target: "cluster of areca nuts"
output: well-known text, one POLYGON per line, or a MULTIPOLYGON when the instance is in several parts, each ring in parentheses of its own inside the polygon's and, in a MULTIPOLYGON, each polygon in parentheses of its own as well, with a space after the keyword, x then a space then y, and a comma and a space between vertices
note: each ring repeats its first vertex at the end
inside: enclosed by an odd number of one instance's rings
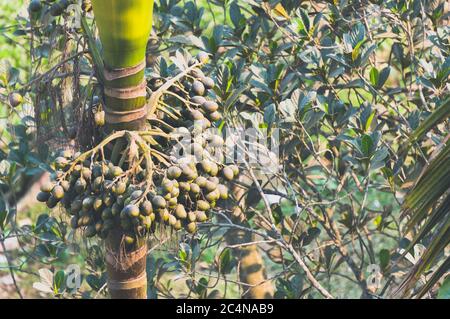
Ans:
MULTIPOLYGON (((194 67, 195 65, 208 63, 209 55, 204 52, 200 52, 196 57, 192 57, 188 62, 188 66, 191 68, 188 74, 180 84, 170 87, 170 91, 182 98, 183 102, 181 106, 181 113, 182 117, 178 123, 170 123, 180 127, 189 127, 193 126, 194 122, 201 123, 204 128, 210 128, 212 122, 216 122, 221 120, 222 116, 219 110, 219 105, 207 95, 215 88, 215 82, 213 78, 205 75, 199 67, 194 67)), ((149 81, 149 86, 151 90, 157 90, 163 83, 160 78, 155 78, 149 81)), ((164 118, 170 122, 171 118, 164 118)))
POLYGON ((231 181, 240 173, 236 165, 221 165, 206 159, 198 163, 176 164, 165 169, 164 173, 154 178, 151 183, 158 186, 147 192, 146 174, 142 171, 134 176, 127 176, 123 169, 107 161, 92 161, 88 159, 77 163, 77 159, 81 154, 77 153, 72 156, 69 151, 64 151, 55 159, 56 173, 55 180, 42 185, 37 197, 39 201, 46 203, 49 208, 53 208, 60 203, 71 216, 70 224, 73 229, 83 229, 85 237, 92 237, 97 235, 101 238, 106 238, 111 230, 118 229, 124 233, 125 244, 133 244, 137 238, 154 232, 158 224, 168 226, 175 230, 185 229, 188 233, 194 233, 197 229, 197 223, 207 221, 212 209, 216 206, 217 201, 228 199, 228 187, 220 182, 220 177, 226 181, 231 181))
MULTIPOLYGON (((205 131, 215 122, 221 119, 218 104, 205 96, 215 85, 213 79, 204 75, 200 68, 192 68, 188 78, 181 83, 182 87, 174 92, 190 103, 181 105, 181 121, 177 127, 189 134, 194 133, 195 137, 188 144, 172 139, 183 146, 183 155, 176 157, 172 156, 163 168, 156 169, 152 167, 148 169, 146 160, 140 161, 138 166, 130 170, 129 163, 115 164, 108 160, 95 154, 89 155, 64 151, 55 160, 56 173, 52 181, 43 185, 36 199, 46 203, 49 208, 53 208, 60 204, 71 216, 70 224, 73 229, 81 229, 86 237, 98 236, 105 239, 111 231, 118 230, 124 233, 125 244, 132 245, 139 238, 153 233, 160 227, 168 227, 176 231, 184 229, 189 233, 196 233, 199 224, 208 220, 217 204, 228 199, 230 182, 239 175, 239 166, 223 164, 223 158, 212 157, 214 149, 223 147, 224 143, 222 136, 205 131)), ((191 66, 199 62, 206 63, 209 56, 201 52, 189 62, 191 66)))
MULTIPOLYGON (((191 121, 202 121, 206 122, 205 127, 210 127, 212 122, 220 121, 222 117, 221 114, 218 110, 220 106, 214 101, 210 100, 205 97, 209 91, 213 89, 215 85, 215 81, 210 77, 204 75, 201 69, 195 67, 189 74, 193 79, 192 83, 190 83, 190 106, 185 108, 183 114, 188 116, 191 121)), ((198 62, 206 63, 210 57, 205 53, 201 52, 194 58, 189 61, 189 65, 193 65, 198 62)), ((188 84, 184 85, 188 87, 188 84)))

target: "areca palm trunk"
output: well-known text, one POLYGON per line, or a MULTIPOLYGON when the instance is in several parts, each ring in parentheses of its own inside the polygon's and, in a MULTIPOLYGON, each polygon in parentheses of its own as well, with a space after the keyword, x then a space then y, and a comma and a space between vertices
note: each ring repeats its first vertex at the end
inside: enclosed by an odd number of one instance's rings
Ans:
MULTIPOLYGON (((233 249, 233 256, 237 259, 238 265, 239 279, 241 283, 242 298, 247 299, 269 299, 273 298, 274 294, 272 283, 267 277, 263 259, 257 243, 248 244, 254 242, 254 237, 252 233, 244 231, 240 229, 230 229, 226 235, 226 240, 229 245, 236 246, 233 249)), ((234 197, 239 204, 233 204, 232 211, 233 222, 246 226, 245 207, 246 207, 245 200, 246 193, 244 189, 236 185, 233 190, 234 197)), ((242 180, 246 176, 241 176, 242 180)))
MULTIPOLYGON (((97 25, 102 46, 102 55, 104 67, 103 75, 104 103, 105 118, 107 130, 117 130, 121 129, 134 130, 139 130, 143 128, 146 122, 147 106, 146 82, 144 74, 146 46, 152 26, 153 0, 92 0, 95 19, 97 25)), ((145 241, 141 240, 132 248, 126 248, 122 241, 123 234, 117 230, 111 232, 106 241, 106 260, 108 275, 108 288, 112 298, 124 298, 143 299, 147 298, 146 260, 147 251, 145 241)))
POLYGON ((146 108, 146 83, 144 75, 146 46, 152 26, 153 0, 93 0, 93 8, 102 46, 102 54, 104 62, 104 95, 106 122, 110 127, 117 129, 121 128, 138 129, 142 127, 145 122, 146 108))

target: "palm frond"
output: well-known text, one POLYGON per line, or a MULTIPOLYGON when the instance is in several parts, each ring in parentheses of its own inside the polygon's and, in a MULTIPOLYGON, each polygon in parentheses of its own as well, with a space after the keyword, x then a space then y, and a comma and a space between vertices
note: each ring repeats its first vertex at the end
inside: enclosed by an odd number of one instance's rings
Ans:
MULTIPOLYGON (((394 295, 405 295, 411 290, 425 271, 429 270, 443 253, 445 248, 450 242, 450 143, 447 139, 437 156, 435 156, 421 174, 413 188, 406 196, 403 206, 403 217, 409 217, 405 227, 405 233, 409 233, 414 229, 419 229, 404 254, 411 250, 418 242, 428 236, 432 237, 430 243, 421 257, 397 289, 394 295)), ((448 119, 450 115, 450 98, 447 98, 415 131, 410 138, 410 145, 416 142, 438 124, 448 119)), ((430 280, 419 290, 418 297, 422 296, 434 286, 449 269, 449 260, 447 259, 432 276, 430 280)))
POLYGON ((417 297, 420 298, 422 297, 447 273, 450 267, 450 256, 449 256, 440 267, 436 270, 432 276, 428 281, 420 290, 418 293, 417 297))
POLYGON ((421 138, 425 134, 439 123, 449 118, 450 114, 450 97, 449 97, 417 128, 415 130, 409 139, 411 143, 416 141, 421 138))

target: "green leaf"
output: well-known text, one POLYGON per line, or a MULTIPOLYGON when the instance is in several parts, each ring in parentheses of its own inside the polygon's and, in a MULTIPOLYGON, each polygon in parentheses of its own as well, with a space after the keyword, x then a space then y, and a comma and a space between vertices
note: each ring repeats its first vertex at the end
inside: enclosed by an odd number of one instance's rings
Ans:
POLYGON ((188 253, 189 247, 186 247, 188 246, 183 244, 179 246, 181 247, 180 248, 178 252, 178 257, 181 261, 186 262, 188 257, 188 253))
POLYGON ((99 51, 93 34, 91 30, 88 25, 86 18, 83 16, 81 19, 81 24, 83 31, 85 34, 88 40, 89 48, 91 51, 95 66, 97 67, 96 73, 101 82, 103 83, 105 82, 104 75, 104 65, 103 60, 99 51))
POLYGON ((203 42, 197 37, 193 35, 175 35, 177 36, 170 37, 168 40, 169 42, 178 43, 190 46, 193 46, 203 50, 205 50, 205 47, 203 42))
POLYGON ((352 53, 352 60, 353 62, 356 61, 360 54, 360 49, 361 45, 365 42, 364 41, 363 39, 362 41, 358 42, 356 46, 353 48, 352 53))
POLYGON ((390 258, 390 253, 388 249, 382 249, 379 254, 380 264, 381 268, 384 270, 389 266, 390 258))
POLYGON ((3 197, 0 197, 0 229, 3 229, 5 226, 5 224, 4 224, 8 214, 7 208, 6 207, 5 202, 3 197))
POLYGON ((220 259, 220 267, 221 273, 225 274, 229 273, 232 269, 233 267, 232 262, 232 258, 230 249, 227 249, 221 254, 220 259))
POLYGON ((301 21, 303 27, 306 33, 308 34, 310 29, 310 23, 308 14, 302 9, 300 9, 300 13, 301 21))
POLYGON ((389 152, 387 148, 385 147, 381 147, 383 148, 378 149, 375 153, 372 159, 373 162, 377 162, 382 161, 388 156, 389 152))
POLYGON ((233 24, 235 28, 239 28, 241 24, 242 19, 244 19, 244 18, 241 13, 239 5, 235 2, 232 2, 230 5, 230 17, 233 24))
POLYGON ((65 273, 63 270, 59 270, 54 276, 53 281, 54 288, 56 293, 60 292, 64 285, 65 273))
POLYGON ((373 67, 370 72, 370 81, 373 86, 376 86, 378 82, 379 77, 379 73, 377 69, 374 67, 373 67))
POLYGON ((92 274, 90 274, 86 276, 86 281, 90 287, 96 291, 100 290, 100 289, 102 286, 102 282, 100 278, 92 274))
POLYGON ((276 108, 275 104, 272 103, 265 108, 264 113, 264 121, 270 125, 271 124, 275 122, 276 116, 276 108))
POLYGON ((369 157, 371 154, 373 143, 371 136, 370 136, 366 134, 362 136, 361 141, 361 150, 364 156, 369 157))
POLYGON ((438 295, 437 298, 440 299, 450 299, 450 276, 448 276, 444 281, 439 289, 438 295))
POLYGON ((225 110, 229 110, 235 103, 247 88, 247 86, 241 86, 233 91, 233 93, 229 96, 224 104, 224 108, 225 110))
POLYGON ((365 132, 368 132, 370 128, 370 127, 375 115, 375 111, 373 111, 369 116, 367 119, 367 120, 364 127, 365 132))
POLYGON ((0 229, 3 229, 5 227, 4 223, 6 219, 7 213, 7 211, 0 208, 0 229))
POLYGON ((383 86, 387 80, 389 76, 391 68, 389 67, 391 66, 386 66, 380 73, 378 79, 376 83, 376 87, 379 88, 383 87, 383 86))

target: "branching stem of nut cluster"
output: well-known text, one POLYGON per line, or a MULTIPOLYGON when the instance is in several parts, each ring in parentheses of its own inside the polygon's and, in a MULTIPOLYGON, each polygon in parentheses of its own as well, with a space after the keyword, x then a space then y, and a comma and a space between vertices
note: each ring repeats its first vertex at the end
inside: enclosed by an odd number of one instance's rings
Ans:
POLYGON ((196 104, 185 99, 177 94, 174 93, 170 91, 165 92, 169 95, 171 95, 175 97, 184 103, 185 103, 185 106, 189 109, 187 110, 191 110, 191 109, 189 105, 190 104, 195 105, 199 105, 197 104, 196 104))
POLYGON ((197 62, 180 73, 166 82, 152 94, 151 95, 148 104, 150 108, 148 111, 147 116, 150 116, 155 113, 160 98, 163 94, 168 92, 169 88, 172 86, 179 80, 185 76, 188 76, 188 73, 194 69, 204 64, 200 62, 197 62))
POLYGON ((69 169, 58 179, 63 180, 73 171, 73 170, 77 164, 85 160, 90 156, 95 155, 95 153, 102 149, 109 143, 115 140, 116 139, 123 137, 125 135, 126 131, 119 131, 112 134, 107 137, 100 143, 91 149, 80 155, 78 158, 74 159, 69 169))
POLYGON ((126 137, 128 141, 128 145, 130 145, 132 139, 139 143, 138 145, 144 154, 144 157, 156 152, 159 158, 165 155, 150 148, 143 140, 141 136, 160 136, 170 138, 170 135, 163 132, 159 132, 154 130, 140 132, 136 132, 123 130, 124 131, 118 131, 113 133, 107 137, 100 143, 91 149, 82 154, 78 158, 74 159, 69 168, 58 180, 63 180, 71 173, 72 173, 76 165, 84 161, 89 157, 93 158, 97 152, 101 152, 103 158, 104 160, 104 154, 103 150, 105 146, 113 141, 123 137, 126 137))
POLYGON ((167 104, 163 102, 159 102, 157 109, 165 113, 166 115, 175 120, 179 120, 181 115, 175 115, 171 112, 168 109, 172 110, 176 112, 179 112, 167 104), (160 107, 160 105, 164 106, 165 107, 160 107))

